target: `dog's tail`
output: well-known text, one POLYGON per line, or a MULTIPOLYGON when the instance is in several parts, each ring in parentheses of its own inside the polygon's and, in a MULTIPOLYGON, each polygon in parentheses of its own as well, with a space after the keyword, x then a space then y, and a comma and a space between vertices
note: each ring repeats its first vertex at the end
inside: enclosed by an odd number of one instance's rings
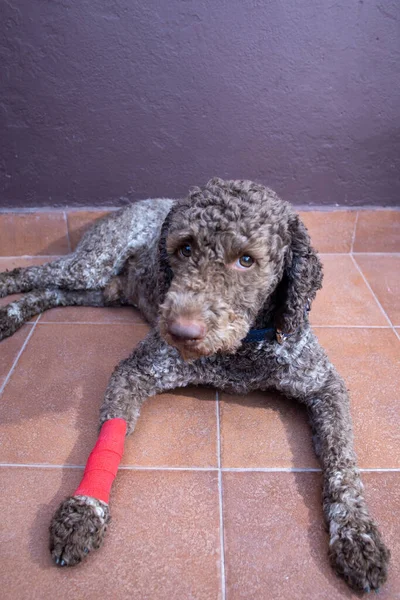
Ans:
POLYGON ((36 290, 26 294, 20 299, 10 303, 0 308, 0 341, 5 338, 10 336, 22 326, 22 325, 33 317, 51 308, 62 306, 92 306, 101 307, 106 305, 103 291, 75 291, 53 288, 54 289, 36 290))

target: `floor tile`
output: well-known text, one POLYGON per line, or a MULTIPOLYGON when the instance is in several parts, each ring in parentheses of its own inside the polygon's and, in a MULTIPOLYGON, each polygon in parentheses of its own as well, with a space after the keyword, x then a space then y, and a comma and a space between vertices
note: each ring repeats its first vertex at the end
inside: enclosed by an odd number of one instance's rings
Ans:
MULTIPOLYGON (((321 505, 321 478, 319 474, 309 473, 242 473, 223 473, 225 560, 228 600, 285 600, 292 598, 299 600, 317 599, 322 600, 356 599, 361 597, 350 591, 346 584, 335 575, 327 559, 328 537, 324 529, 321 505)), ((378 520, 385 540, 392 551, 392 560, 388 583, 380 590, 379 598, 383 600, 398 600, 400 596, 400 539, 397 515, 400 509, 400 473, 364 473, 363 477, 366 487, 366 494, 373 516, 378 520)))
POLYGON ((148 400, 144 405, 134 433, 127 441, 123 460, 123 464, 129 465, 152 466, 168 466, 183 467, 187 466, 206 467, 217 467, 217 442, 215 390, 204 388, 189 387, 170 394, 163 394, 148 400))
POLYGON ((353 252, 400 252, 400 211, 382 210, 374 211, 360 211, 356 228, 356 232, 353 252))
POLYGON ((221 458, 223 467, 249 468, 270 467, 315 467, 319 466, 314 454, 311 441, 311 431, 309 427, 305 409, 297 403, 277 394, 258 392, 244 397, 221 394, 220 411, 221 435, 221 458))
POLYGON ((132 307, 113 307, 101 308, 80 306, 78 307, 67 307, 55 308, 47 311, 42 315, 41 320, 44 323, 115 323, 140 324, 145 326, 146 324, 139 311, 132 307))
POLYGON ((108 214, 111 211, 104 211, 95 210, 91 211, 72 211, 67 213, 67 218, 71 249, 74 250, 85 232, 87 231, 94 221, 108 214))
POLYGON ((0 344, 0 389, 1 389, 11 368, 27 337, 31 330, 31 325, 25 325, 12 336, 1 341, 0 344))
MULTIPOLYGON (((99 409, 107 383, 116 364, 128 355, 139 340, 144 337, 146 330, 143 326, 124 325, 51 325, 39 324, 5 389, 0 410, 0 417, 3 424, 0 433, 0 462, 19 463, 84 464, 96 440, 99 409)), ((189 388, 173 394, 164 394, 149 400, 143 407, 137 430, 127 441, 124 464, 146 466, 197 466, 204 467, 217 465, 215 391, 203 388, 189 388)))
POLYGON ((317 293, 316 299, 313 303, 310 319, 313 325, 363 325, 368 326, 389 325, 372 294, 352 260, 350 256, 340 255, 325 255, 321 256, 324 268, 324 278, 322 290, 317 293))
POLYGON ((313 247, 319 252, 324 253, 330 253, 334 252, 341 253, 346 253, 351 251, 352 242, 354 231, 357 211, 334 211, 330 212, 316 211, 306 211, 300 213, 301 218, 308 229, 312 242, 313 247))
POLYGON ((129 355, 133 348, 146 333, 142 326, 124 325, 52 325, 38 324, 4 390, 0 410, 0 462, 20 463, 84 464, 96 438, 99 410, 107 383, 116 364, 129 355))
POLYGON ((355 255, 355 259, 383 308, 394 325, 400 325, 400 255, 386 255, 382 256, 376 255, 355 255))
POLYGON ((336 368, 343 377, 350 391, 352 415, 354 424, 355 444, 360 466, 375 468, 400 468, 400 431, 398 425, 398 415, 399 411, 398 394, 400 375, 400 343, 391 329, 366 329, 360 328, 350 329, 321 329, 316 330, 319 339, 336 368))
POLYGON ((69 250, 66 221, 63 212, 44 213, 6 213, 0 214, 0 229, 1 233, 0 242, 0 256, 37 255, 52 255, 68 253, 69 250))
POLYGON ((1 468, 0 473, 2 495, 0 499, 2 563, 0 582, 3 598, 17 599, 68 600, 72 598, 126 600, 135 598, 157 600, 180 600, 185 599, 218 600, 220 596, 220 563, 217 474, 208 472, 120 472, 115 483, 111 501, 112 519, 103 546, 79 566, 69 569, 56 568, 51 562, 48 550, 48 525, 55 508, 78 484, 80 471, 73 469, 11 469, 1 468))

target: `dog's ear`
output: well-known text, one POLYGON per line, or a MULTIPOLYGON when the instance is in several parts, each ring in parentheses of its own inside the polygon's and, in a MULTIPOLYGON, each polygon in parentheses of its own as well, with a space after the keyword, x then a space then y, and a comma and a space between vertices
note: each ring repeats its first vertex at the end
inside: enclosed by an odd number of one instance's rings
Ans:
POLYGON ((159 299, 160 305, 164 300, 167 292, 170 286, 173 276, 173 272, 170 266, 166 245, 167 236, 173 212, 175 211, 173 206, 166 217, 161 228, 158 250, 158 261, 159 265, 158 272, 158 283, 159 299))
POLYGON ((306 313, 315 297, 317 291, 322 287, 322 265, 315 251, 312 247, 308 232, 298 215, 293 215, 289 224, 289 233, 291 240, 286 256, 282 280, 278 287, 278 308, 275 314, 275 327, 283 336, 292 334, 301 327, 306 313))

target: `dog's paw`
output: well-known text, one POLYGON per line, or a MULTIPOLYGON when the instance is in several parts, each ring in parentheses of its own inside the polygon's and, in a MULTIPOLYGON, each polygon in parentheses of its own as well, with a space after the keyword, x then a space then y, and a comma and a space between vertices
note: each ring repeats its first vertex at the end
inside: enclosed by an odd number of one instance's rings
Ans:
POLYGON ((366 592, 378 589, 386 580, 390 553, 382 541, 380 534, 375 524, 368 520, 349 524, 339 529, 333 537, 330 544, 330 557, 332 565, 336 572, 345 579, 349 586, 356 590, 366 592))
POLYGON ((10 312, 10 304, 0 308, 0 341, 10 336, 17 330, 19 326, 18 319, 16 318, 15 311, 11 310, 10 312))
POLYGON ((8 272, 1 272, 0 275, 0 298, 2 298, 8 295, 9 295, 9 284, 8 286, 9 280, 9 276, 8 272))
POLYGON ((10 271, 6 271, 0 272, 0 298, 10 295, 17 292, 15 284, 15 278, 22 269, 18 268, 10 271))
POLYGON ((55 512, 50 527, 50 552, 55 563, 60 566, 73 566, 82 561, 90 551, 99 548, 103 540, 110 518, 109 506, 105 503, 87 496, 75 496, 66 499, 55 512))

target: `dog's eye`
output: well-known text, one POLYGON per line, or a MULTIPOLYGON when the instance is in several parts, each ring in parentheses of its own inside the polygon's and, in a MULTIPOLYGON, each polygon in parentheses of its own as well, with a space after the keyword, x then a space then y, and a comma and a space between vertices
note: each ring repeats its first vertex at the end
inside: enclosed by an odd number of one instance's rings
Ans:
POLYGON ((251 256, 247 255, 243 255, 237 260, 236 265, 239 268, 248 268, 252 266, 254 264, 254 260, 251 256))
POLYGON ((187 243, 186 242, 179 250, 179 254, 184 257, 186 258, 191 256, 192 250, 191 245, 187 243))

